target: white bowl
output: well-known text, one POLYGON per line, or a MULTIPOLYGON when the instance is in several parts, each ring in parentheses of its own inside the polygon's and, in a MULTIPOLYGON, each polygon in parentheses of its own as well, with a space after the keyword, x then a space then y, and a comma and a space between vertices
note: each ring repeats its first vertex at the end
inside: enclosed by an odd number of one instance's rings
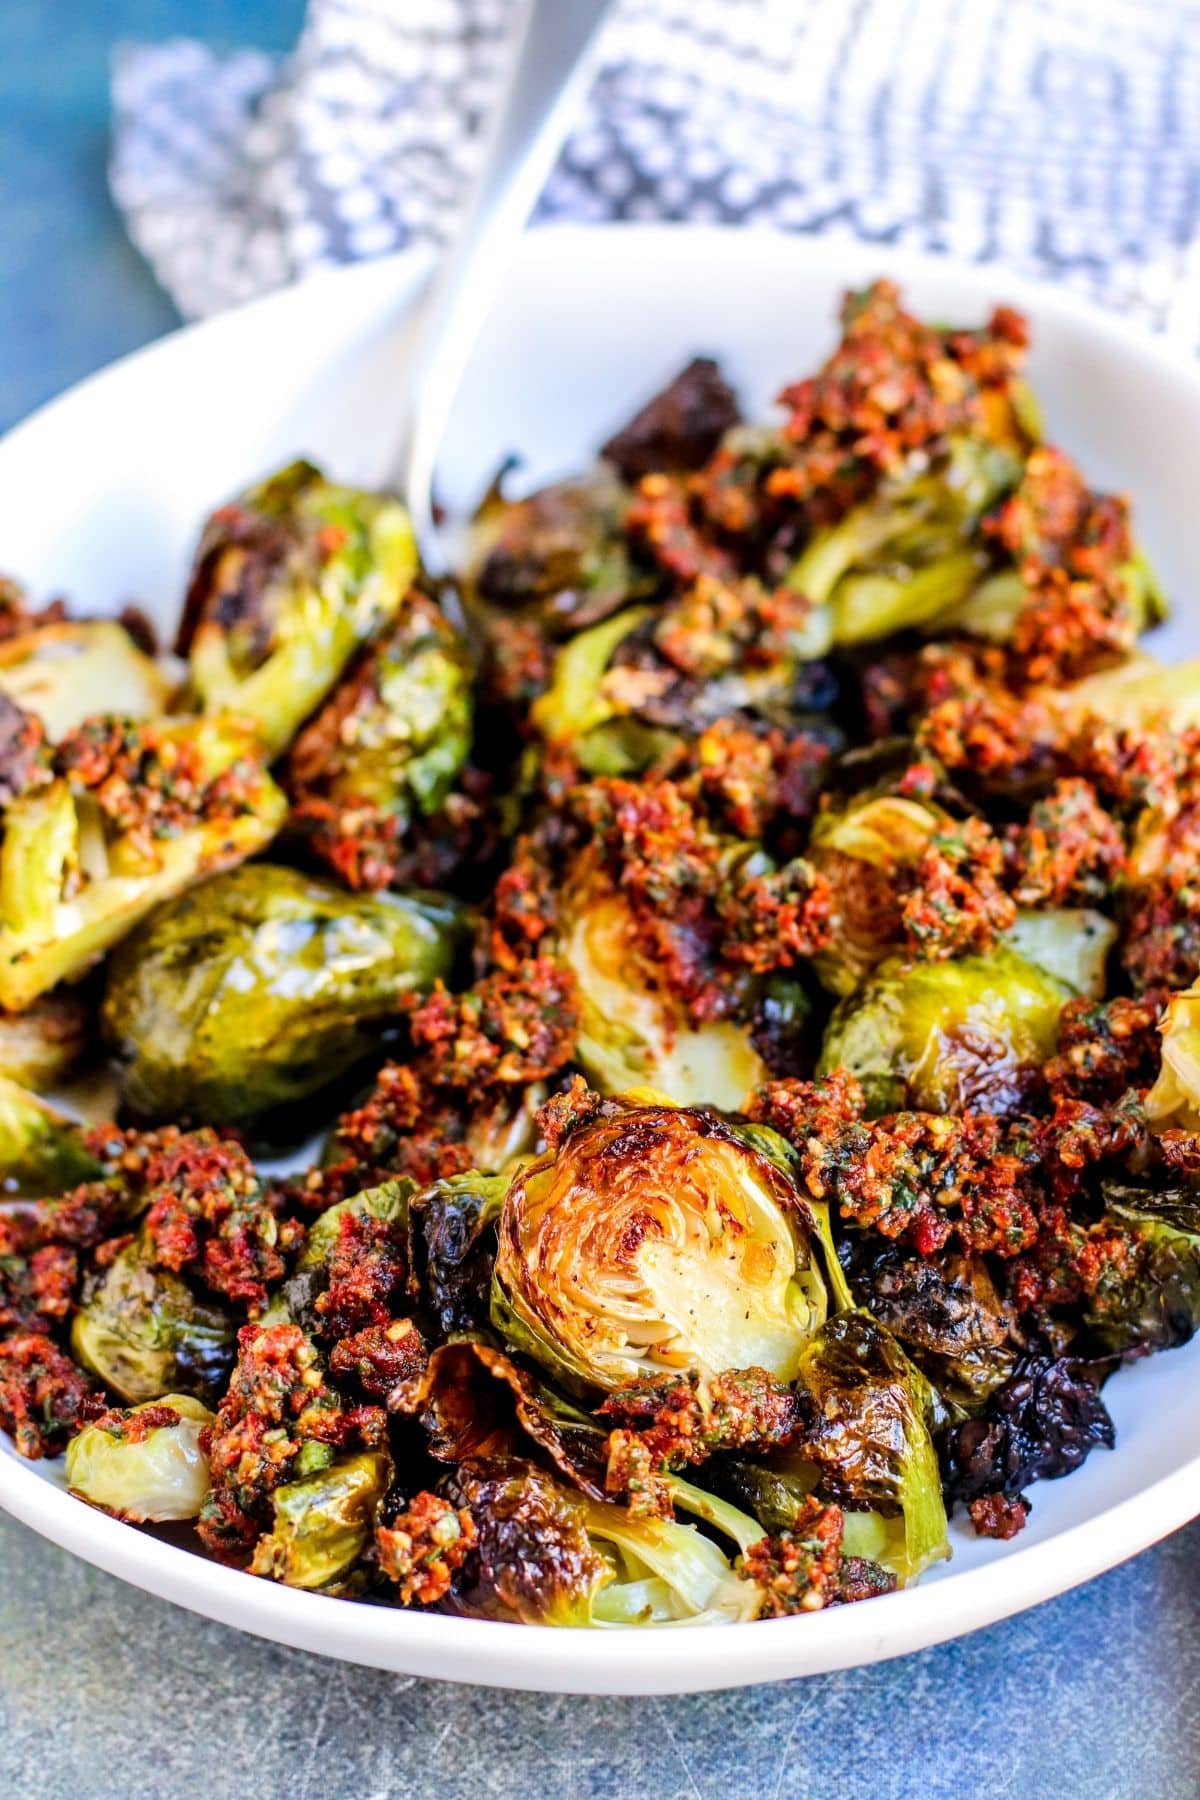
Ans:
MULTIPOLYGON (((1031 369, 1053 438, 1078 455, 1095 482, 1132 493, 1140 532, 1181 612, 1190 606, 1189 575, 1200 563, 1200 512, 1193 473, 1200 436, 1200 368, 1066 294, 1028 286, 993 269, 966 270, 935 260, 773 234, 649 226, 540 229, 526 240, 470 369, 444 462, 446 498, 467 506, 508 451, 524 453, 531 482, 573 468, 692 352, 719 354, 753 414, 765 415, 779 386, 815 364, 831 341, 840 291, 886 272, 899 280, 919 312, 969 323, 1002 299, 1026 309, 1035 325, 1031 369)), ((23 1463, 0 1441, 0 1506, 106 1571, 205 1615, 290 1645, 388 1669, 463 1681, 560 1691, 675 1693, 815 1673, 894 1656, 982 1626, 1067 1589, 1126 1558, 1200 1512, 1199 1348, 1154 1357, 1118 1375, 1105 1391, 1119 1433, 1116 1453, 1097 1452, 1069 1481, 1037 1485, 1029 1528, 1006 1546, 953 1529, 954 1558, 913 1590, 816 1615, 722 1629, 564 1632, 453 1619, 309 1595, 223 1568, 93 1511, 64 1492, 58 1467, 23 1463)), ((386 480, 405 375, 406 326, 425 271, 421 260, 403 256, 326 276, 165 340, 97 375, 39 413, 0 443, 0 565, 40 592, 68 592, 80 606, 104 611, 136 598, 169 631, 196 530, 206 511, 258 474, 302 451, 351 481, 386 480)), ((1193 650, 1199 634, 1186 616, 1159 637, 1164 655, 1193 650)))

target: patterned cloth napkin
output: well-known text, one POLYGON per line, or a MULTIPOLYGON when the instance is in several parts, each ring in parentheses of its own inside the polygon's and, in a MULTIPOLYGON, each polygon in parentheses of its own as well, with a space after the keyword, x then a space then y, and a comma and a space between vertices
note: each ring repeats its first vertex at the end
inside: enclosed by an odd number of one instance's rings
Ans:
MULTIPOLYGON (((597 81, 541 202, 538 218, 742 220, 946 252, 1064 281, 1200 347, 1200 5, 1186 0, 618 0, 603 35, 597 81)), ((115 62, 112 188, 133 237, 187 317, 202 316, 327 264, 374 255, 451 230, 486 113, 502 76, 514 0, 312 0, 296 52, 280 61, 252 51, 221 56, 190 40, 120 49, 115 62)))

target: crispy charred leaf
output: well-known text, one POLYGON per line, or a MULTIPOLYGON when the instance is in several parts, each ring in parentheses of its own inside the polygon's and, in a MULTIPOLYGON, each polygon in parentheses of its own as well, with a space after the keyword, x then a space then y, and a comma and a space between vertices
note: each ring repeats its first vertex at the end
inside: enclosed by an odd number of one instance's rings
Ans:
POLYGON ((940 1441, 945 1491, 949 1505, 966 1504, 991 1493, 1016 1498, 1022 1489, 1038 1479, 1057 1479, 1073 1473, 1096 1446, 1114 1447, 1115 1429, 1098 1390, 1105 1366, 1053 1355, 1049 1350, 1034 1347, 1021 1357, 1011 1377, 990 1399, 983 1414, 953 1427, 940 1441))
POLYGON ((60 981, 74 981, 157 906, 204 877, 234 866, 269 842, 282 821, 287 801, 265 771, 260 743, 248 725, 228 717, 140 723, 95 717, 58 746, 55 778, 20 795, 6 810, 0 842, 0 1006, 19 1012, 60 981))
POLYGON ((941 1114, 975 1108, 1000 1114, 1020 1110, 1057 1042, 1059 1016, 1069 991, 1054 977, 1009 949, 999 948, 989 954, 933 963, 906 963, 897 957, 880 964, 856 992, 837 1004, 827 1029, 817 1070, 819 1077, 847 1067, 861 1080, 871 1117, 909 1106, 941 1114))
POLYGON ((124 626, 114 620, 57 621, 8 637, 0 645, 0 694, 40 720, 50 743, 61 740, 100 709, 134 719, 158 717, 167 711, 177 682, 136 644, 124 626))
POLYGON ((724 379, 715 360, 698 356, 604 445, 601 454, 631 484, 650 472, 700 468, 716 449, 724 433, 740 421, 736 397, 724 379))
POLYGON ((788 1173, 715 1112, 647 1105, 627 1107, 595 1118, 514 1175, 500 1214, 491 1321, 501 1336, 576 1391, 604 1390, 659 1372, 713 1374, 735 1368, 761 1368, 784 1380, 795 1374, 807 1337, 820 1326, 827 1310, 827 1289, 818 1264, 813 1217, 788 1173))
POLYGON ((290 1586, 311 1590, 336 1588, 349 1575, 372 1535, 376 1514, 393 1476, 391 1460, 386 1452, 375 1450, 339 1458, 314 1473, 276 1488, 272 1496, 273 1522, 270 1531, 259 1538, 250 1565, 250 1572, 290 1586))
POLYGON ((105 1416, 84 1428, 67 1446, 65 1472, 69 1490, 92 1505, 122 1519, 138 1523, 189 1520, 198 1516, 209 1488, 208 1462, 199 1440, 214 1416, 194 1397, 169 1393, 159 1400, 105 1416))
POLYGON ((461 1462, 482 1457, 527 1456, 534 1445, 569 1484, 596 1499, 605 1499, 605 1430, 582 1411, 493 1346, 477 1340, 463 1340, 436 1348, 424 1373, 389 1397, 394 1409, 417 1417, 428 1436, 429 1453, 440 1462, 461 1462))
POLYGON ((1017 1357, 1005 1312, 983 1258, 948 1255, 936 1258, 907 1255, 893 1246, 867 1249, 865 1241, 852 1273, 853 1286, 870 1314, 890 1331, 929 1379, 940 1397, 957 1412, 976 1413, 1011 1374, 1017 1357))
POLYGON ((313 465, 302 460, 285 467, 212 515, 201 534, 176 647, 189 659, 192 685, 205 712, 229 711, 256 722, 272 752, 283 750, 301 724, 326 696, 353 655, 397 611, 417 569, 416 549, 407 512, 396 499, 330 483, 313 465))
POLYGON ((1106 1215, 1089 1235, 1083 1258, 1089 1277, 1083 1318, 1093 1337, 1106 1350, 1125 1354, 1172 1348, 1188 1342, 1200 1326, 1200 1197, 1186 1190, 1151 1192, 1131 1186, 1105 1185, 1106 1215))
POLYGON ((221 1392, 234 1360, 236 1325, 229 1312, 211 1300, 200 1300, 184 1278, 152 1263, 147 1244, 139 1236, 95 1274, 71 1327, 71 1347, 76 1358, 125 1404, 138 1404, 178 1392, 213 1401, 221 1392))
POLYGON ((159 910, 120 948, 110 967, 102 1017, 104 1029, 120 1060, 122 1105, 138 1121, 178 1120, 274 1130, 310 1131, 311 1117, 300 1120, 295 1109, 378 1051, 380 1027, 399 1018, 402 995, 427 988, 452 971, 464 935, 464 916, 457 902, 436 894, 350 895, 336 885, 287 868, 259 863, 219 875, 159 910))
POLYGON ((507 1177, 466 1174, 433 1184, 414 1200, 411 1216, 412 1232, 425 1298, 443 1335, 478 1330, 488 1321, 492 1270, 496 1247, 496 1226, 508 1184, 507 1177))

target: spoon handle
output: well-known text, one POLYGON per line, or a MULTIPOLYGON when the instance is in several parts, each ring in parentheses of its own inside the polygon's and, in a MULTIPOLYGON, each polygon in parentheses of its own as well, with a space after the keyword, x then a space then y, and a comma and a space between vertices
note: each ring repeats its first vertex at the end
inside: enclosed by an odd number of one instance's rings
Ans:
POLYGON ((506 88, 486 144, 481 167, 454 241, 442 259, 425 298, 414 370, 414 397, 399 467, 399 488, 406 498, 427 568, 440 574, 432 499, 435 460, 463 370, 505 268, 508 253, 522 229, 555 160, 591 67, 588 52, 609 0, 527 0, 506 88))

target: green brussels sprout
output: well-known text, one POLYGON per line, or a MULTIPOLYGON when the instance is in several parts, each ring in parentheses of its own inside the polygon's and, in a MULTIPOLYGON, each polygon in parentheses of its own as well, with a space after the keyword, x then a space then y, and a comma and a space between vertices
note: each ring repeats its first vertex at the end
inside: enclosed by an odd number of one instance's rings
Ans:
MULTIPOLYGON (((471 1558, 452 1595, 452 1609, 470 1616, 564 1627, 731 1623, 756 1617, 762 1605, 762 1589, 739 1576, 730 1557, 709 1537, 684 1522, 634 1514, 624 1507, 575 1493, 531 1463, 507 1458, 463 1463, 446 1484, 451 1503, 470 1512, 478 1534, 477 1554, 471 1558)), ((763 1535, 754 1520, 682 1483, 672 1482, 673 1499, 686 1510, 690 1501, 707 1522, 736 1530, 736 1542, 750 1544, 763 1535)))
POLYGON ((0 1076, 0 1183, 9 1190, 18 1189, 41 1196, 57 1194, 84 1181, 95 1179, 102 1174, 101 1162, 86 1149, 79 1125, 5 1076, 0 1076))
POLYGON ((251 1572, 299 1589, 328 1589, 349 1574, 371 1536, 378 1507, 392 1481, 392 1464, 385 1451, 368 1451, 335 1459, 314 1472, 276 1488, 272 1496, 273 1528, 258 1540, 250 1566, 251 1572))
POLYGON ((606 617, 648 584, 632 567, 622 530, 629 494, 608 469, 601 467, 592 473, 547 486, 518 501, 504 501, 498 482, 487 495, 474 520, 464 573, 471 596, 487 610, 533 613, 549 637, 564 636, 606 617))
POLYGON ((195 1398, 184 1395, 170 1394, 126 1411, 119 1421, 87 1425, 67 1446, 65 1470, 68 1490, 92 1505, 133 1523, 184 1521, 197 1518, 209 1489, 209 1465, 198 1441, 215 1416, 195 1398))
POLYGON ((1020 910, 1014 925, 1002 935, 1001 944, 1067 986, 1073 994, 1102 999, 1107 991, 1107 959, 1118 934, 1116 924, 1100 912, 1086 908, 1050 908, 1042 910, 1020 910))
POLYGON ((814 967, 824 987, 842 997, 853 992, 874 966, 901 947, 900 897, 896 878, 899 870, 918 863, 938 834, 953 825, 950 815, 933 801, 909 797, 877 786, 840 804, 826 804, 814 824, 808 857, 835 892, 834 942, 814 958, 814 967))
POLYGON ((284 468, 212 515, 202 534, 185 604, 177 650, 188 657, 193 690, 206 713, 228 711, 255 722, 273 753, 285 749, 297 729, 327 695, 353 655, 395 614, 417 571, 417 552, 408 514, 397 499, 329 483, 315 466, 301 460, 284 468))
POLYGON ((234 1362, 237 1328, 232 1316, 211 1300, 200 1300, 181 1277, 151 1264, 137 1238, 99 1272, 71 1326, 71 1346, 74 1357, 127 1405, 156 1400, 176 1391, 212 1401, 219 1397, 234 1362))
POLYGON ((383 1221, 396 1224, 402 1237, 407 1233, 410 1200, 416 1185, 408 1178, 400 1178, 348 1197, 328 1208, 317 1217, 310 1226, 304 1248, 291 1277, 284 1283, 281 1296, 286 1305, 287 1316, 306 1330, 313 1329, 313 1305, 328 1284, 329 1263, 339 1239, 343 1220, 348 1217, 383 1221))
POLYGON ((62 980, 75 980, 157 906, 203 876, 235 865, 266 845, 283 821, 287 801, 263 768, 258 740, 248 727, 229 719, 178 720, 143 726, 125 721, 95 720, 94 744, 81 732, 73 772, 22 794, 6 808, 0 845, 0 1007, 19 1012, 62 980), (107 814, 84 777, 88 761, 123 780, 107 814), (134 815, 122 809, 122 794, 134 815))
POLYGON ((950 1555, 938 1462, 928 1423, 935 1401, 928 1382, 885 1328, 860 1311, 833 1317, 805 1348, 796 1383, 812 1397, 812 1424, 797 1446, 757 1463, 736 1458, 729 1475, 736 1496, 772 1531, 790 1529, 802 1502, 811 1495, 839 1504, 845 1511, 843 1553, 876 1562, 905 1584, 916 1580, 931 1564, 950 1555))
POLYGON ((547 742, 569 745, 582 770, 596 776, 618 776, 642 770, 663 755, 673 742, 670 732, 653 727, 624 712, 612 683, 607 681, 615 653, 653 614, 649 607, 627 608, 580 632, 557 650, 550 685, 535 701, 530 713, 533 723, 547 742))
POLYGON ((314 847, 351 885, 377 887, 391 884, 399 849, 416 825, 440 812, 471 750, 473 725, 472 670, 467 647, 430 596, 413 588, 389 628, 347 675, 293 744, 289 762, 289 783, 296 806, 294 822, 311 831, 314 847))
POLYGON ((1098 1283, 1087 1297, 1084 1321, 1102 1348, 1115 1353, 1168 1349, 1188 1342, 1200 1327, 1200 1199, 1193 1193, 1170 1190, 1153 1194, 1133 1187, 1110 1186, 1105 1188, 1106 1214, 1099 1230, 1113 1227, 1125 1242, 1125 1255, 1104 1263, 1098 1283))
POLYGON ((678 1105, 709 1105, 735 1111, 767 1075, 747 1026, 724 1019, 693 1026, 672 996, 656 988, 637 948, 635 920, 627 903, 607 878, 601 879, 585 860, 560 894, 561 954, 576 979, 581 1019, 575 1057, 595 1088, 610 1095, 646 1087, 678 1105))
POLYGON ((89 1024, 88 1007, 76 992, 63 991, 42 996, 22 1013, 0 1013, 0 1075, 40 1093, 55 1087, 71 1073, 86 1048, 89 1024))
POLYGON ((334 884, 270 864, 250 864, 202 884, 157 911, 113 956, 102 1010, 102 1028, 121 1062, 121 1102, 136 1119, 248 1125, 274 1117, 286 1124, 286 1112, 347 1073, 377 1050, 379 1024, 397 1018, 400 997, 450 974, 463 933, 463 914, 456 902, 433 894, 350 895, 334 884))
MULTIPOLYGON (((1020 570, 1006 567, 983 579, 973 591, 928 622, 927 630, 940 634, 960 632, 1001 644, 1010 642, 1017 622, 1030 595, 1020 570)), ((1164 593, 1144 552, 1139 549, 1117 572, 1129 598, 1135 631, 1139 633, 1166 619, 1169 611, 1164 593)))
POLYGON ((708 1111, 646 1105, 615 1110, 575 1129, 557 1148, 523 1167, 510 1183, 500 1215, 492 1294, 492 1322, 500 1335, 577 1391, 604 1390, 657 1373, 695 1373, 703 1379, 733 1368, 759 1367, 785 1381, 796 1372, 807 1339, 826 1317, 827 1288, 816 1259, 819 1236, 811 1211, 785 1168, 733 1124, 708 1111))
POLYGON ((112 619, 78 622, 58 621, 9 637, 0 643, 0 692, 25 712, 40 719, 49 742, 57 743, 103 707, 104 711, 135 719, 148 719, 168 711, 176 683, 154 659, 137 647, 124 627, 112 619))
POLYGON ((857 991, 838 1003, 827 1027, 817 1071, 820 1078, 843 1066, 861 1079, 871 1117, 906 1108, 941 1113, 980 1110, 1003 1113, 1019 1110, 1033 1074, 1055 1052, 1061 1008, 1070 994, 1060 981, 1009 949, 998 948, 987 955, 933 963, 909 963, 897 957, 880 964, 857 991))
POLYGON ((970 541, 982 515, 1019 478, 1021 465, 1014 450, 980 439, 955 439, 943 464, 930 469, 923 459, 915 461, 913 472, 887 480, 873 497, 815 535, 788 574, 788 584, 830 611, 832 640, 842 646, 877 639, 939 617, 972 591, 987 568, 986 555, 970 541))
POLYGON ((1146 1116, 1155 1128, 1177 1127, 1192 1131, 1200 1129, 1200 983, 1171 995, 1160 1029, 1162 1034, 1162 1057, 1160 1073, 1145 1099, 1146 1116))

